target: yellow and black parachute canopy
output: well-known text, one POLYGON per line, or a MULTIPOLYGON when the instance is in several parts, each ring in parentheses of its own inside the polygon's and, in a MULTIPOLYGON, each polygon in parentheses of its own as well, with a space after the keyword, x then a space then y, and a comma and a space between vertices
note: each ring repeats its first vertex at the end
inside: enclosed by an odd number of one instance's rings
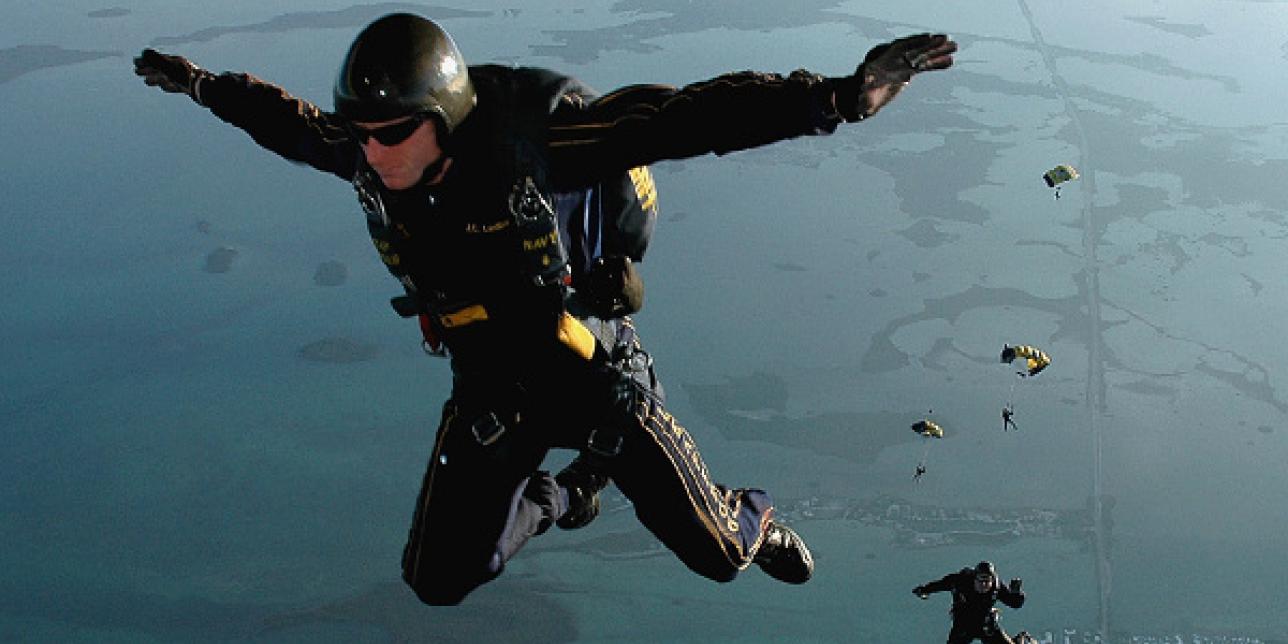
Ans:
POLYGON ((1079 175, 1076 169, 1070 165, 1060 164, 1048 171, 1042 176, 1048 187, 1055 187, 1065 182, 1077 179, 1079 175))
POLYGON ((929 420, 921 420, 911 425, 911 429, 915 432, 926 437, 941 438, 945 435, 943 428, 933 421, 929 420))
POLYGON ((1041 350, 1031 345, 1014 345, 1005 345, 1001 355, 1001 363, 1011 363, 1018 358, 1026 359, 1027 375, 1032 376, 1036 375, 1051 364, 1051 358, 1041 350))

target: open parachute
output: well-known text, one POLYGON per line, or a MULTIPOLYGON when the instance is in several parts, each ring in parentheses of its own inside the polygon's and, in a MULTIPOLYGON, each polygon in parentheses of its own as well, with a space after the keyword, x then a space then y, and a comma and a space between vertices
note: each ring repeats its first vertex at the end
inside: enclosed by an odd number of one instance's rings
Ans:
POLYGON ((1078 179, 1079 175, 1075 168, 1066 164, 1060 164, 1043 174, 1043 178, 1048 186, 1054 188, 1065 182, 1078 179))
POLYGON ((943 428, 933 421, 929 420, 921 420, 911 425, 911 429, 916 433, 924 437, 931 438, 943 438, 944 434, 943 428))
POLYGON ((914 481, 920 481, 921 477, 927 472, 926 464, 931 439, 942 439, 944 436, 944 431, 942 427, 933 421, 926 419, 914 423, 910 426, 913 431, 922 437, 925 444, 920 460, 917 466, 913 477, 914 481))
POLYGON ((1051 364, 1051 358, 1041 350, 1030 345, 1019 345, 1013 346, 1005 344, 1001 354, 1001 363, 1011 363, 1020 358, 1025 358, 1026 373, 1021 371, 1019 375, 1035 376, 1051 364))
POLYGON ((1075 168, 1066 164, 1060 164, 1043 174, 1043 178, 1046 184, 1050 187, 1055 189, 1054 195, 1056 199, 1060 199, 1061 184, 1077 179, 1080 176, 1075 168))

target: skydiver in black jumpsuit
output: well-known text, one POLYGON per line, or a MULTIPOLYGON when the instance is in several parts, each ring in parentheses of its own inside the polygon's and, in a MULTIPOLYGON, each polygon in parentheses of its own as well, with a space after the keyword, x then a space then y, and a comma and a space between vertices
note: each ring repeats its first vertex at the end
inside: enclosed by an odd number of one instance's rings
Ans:
MULTIPOLYGON (((454 604, 496 575, 527 540, 554 525, 581 528, 598 513, 598 493, 611 479, 631 502, 640 521, 697 574, 726 583, 753 562, 782 582, 803 583, 812 576, 813 560, 800 535, 775 520, 770 497, 763 491, 714 484, 690 434, 665 409, 662 388, 629 319, 630 263, 617 256, 592 256, 589 236, 562 229, 536 236, 532 231, 552 220, 563 225, 625 173, 656 161, 726 153, 800 136, 832 133, 840 124, 869 118, 896 96, 916 72, 948 68, 957 45, 946 36, 922 34, 875 47, 853 75, 829 78, 799 70, 787 76, 754 72, 732 73, 687 86, 633 85, 597 97, 574 80, 543 70, 486 65, 467 67, 450 37, 433 21, 406 13, 376 19, 357 36, 344 61, 334 90, 335 112, 327 112, 247 73, 212 73, 181 57, 146 49, 135 61, 136 72, 150 85, 185 95, 285 158, 353 183, 381 258, 406 291, 399 308, 419 317, 434 351, 450 355, 454 380, 420 492, 403 558, 403 577, 425 604, 454 604), (621 269, 609 278, 622 292, 593 292, 593 280, 569 258, 580 255, 621 269), (577 449, 580 455, 556 477, 538 469, 551 448, 577 449), (522 109, 534 94, 550 98, 535 129, 522 109)), ((650 207, 651 181, 637 170, 632 175, 640 207, 650 207)))
MULTIPOLYGON (((997 610, 993 607, 997 601, 1017 610, 1026 602, 1021 580, 1013 577, 1007 586, 1001 586, 992 562, 982 561, 974 568, 965 568, 913 589, 913 593, 923 600, 935 592, 948 591, 952 592, 952 625, 946 644, 965 644, 977 640, 989 644, 1012 644, 1012 640, 1000 626, 997 610)), ((1019 636, 1022 642, 1028 635, 1022 632, 1019 636)))

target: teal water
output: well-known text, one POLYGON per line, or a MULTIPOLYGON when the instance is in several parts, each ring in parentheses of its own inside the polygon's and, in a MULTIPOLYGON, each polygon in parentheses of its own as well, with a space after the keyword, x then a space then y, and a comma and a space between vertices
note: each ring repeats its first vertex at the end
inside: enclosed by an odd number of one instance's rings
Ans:
POLYGON ((508 5, 484 2, 425 8, 454 34, 468 58, 560 67, 605 90, 630 82, 692 82, 734 69, 847 73, 873 43, 916 30, 948 30, 963 44, 956 69, 919 79, 880 117, 835 134, 727 156, 658 164, 663 219, 644 268, 650 291, 639 325, 671 394, 673 412, 696 436, 718 480, 770 489, 810 541, 820 565, 817 579, 801 589, 775 585, 754 569, 727 586, 696 578, 646 536, 623 506, 586 531, 542 536, 497 580, 457 609, 422 608, 398 583, 398 557, 448 378, 445 365, 420 355, 415 330, 388 313, 386 299, 397 290, 372 253, 347 185, 273 158, 193 104, 141 86, 128 58, 150 44, 213 68, 251 71, 326 106, 335 66, 355 31, 376 15, 419 5, 319 3, 66 3, 8 7, 0 35, 0 133, 6 144, 0 215, 0 392, 0 641, 938 641, 947 630, 947 597, 916 601, 910 587, 986 557, 1026 582, 1030 604, 1004 615, 1008 630, 1109 629, 1116 642, 1132 634, 1205 633, 1288 640, 1278 587, 1285 576, 1286 353, 1277 340, 1288 305, 1284 287, 1288 85, 1276 70, 1288 55, 1284 2, 1000 3, 968 10, 926 4, 805 2, 786 14, 773 3, 633 1, 508 5), (865 503, 882 495, 924 508, 1049 511, 1087 528, 1079 537, 1043 535, 914 549, 893 528, 817 510, 865 503), (1056 361, 1045 374, 1015 386, 996 352, 1016 341, 1041 345, 1056 361), (1084 176, 1054 201, 1039 175, 1056 162, 1078 165, 1084 176), (905 426, 931 412, 950 435, 927 448, 905 426), (998 408, 1013 395, 1021 432, 999 432, 998 408), (1097 541, 1087 502, 1098 494, 1104 509, 1097 541), (345 266, 344 280, 318 283, 319 266, 345 266), (924 453, 930 470, 918 485, 909 477, 924 453))

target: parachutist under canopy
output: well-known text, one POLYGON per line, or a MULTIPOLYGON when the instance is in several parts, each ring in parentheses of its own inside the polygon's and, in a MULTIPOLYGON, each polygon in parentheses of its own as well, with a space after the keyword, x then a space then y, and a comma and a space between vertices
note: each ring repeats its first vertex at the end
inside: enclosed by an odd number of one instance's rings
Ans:
POLYGON ((1043 178, 1047 185, 1055 189, 1054 196, 1057 201, 1060 197, 1060 184, 1079 178, 1079 175, 1076 169, 1069 165, 1061 164, 1044 173, 1043 178))

